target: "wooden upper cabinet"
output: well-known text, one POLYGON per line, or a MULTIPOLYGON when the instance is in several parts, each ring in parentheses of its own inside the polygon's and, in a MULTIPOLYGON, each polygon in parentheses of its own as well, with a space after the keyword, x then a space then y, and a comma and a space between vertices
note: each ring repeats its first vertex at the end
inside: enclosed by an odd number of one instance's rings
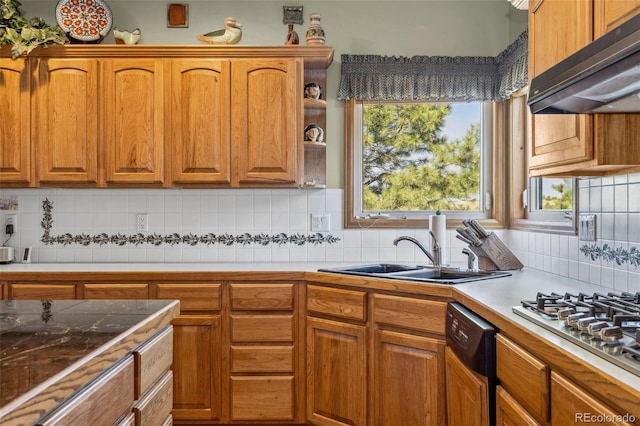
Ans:
POLYGON ((302 175, 303 151, 301 138, 302 128, 302 60, 295 58, 260 58, 249 60, 232 60, 231 100, 232 122, 232 165, 234 186, 255 186, 261 184, 268 184, 272 186, 297 186, 302 175))
MULTIPOLYGON (((554 115, 538 114, 531 116, 530 137, 529 174, 533 176, 572 176, 626 173, 640 169, 640 148, 636 142, 640 126, 640 114, 602 114, 586 115, 566 114, 554 115)), ((529 0, 529 75, 533 78, 577 51, 604 33, 605 29, 613 28, 640 11, 640 0, 529 0)))
POLYGON ((162 185, 164 178, 164 126, 172 121, 169 114, 165 114, 164 62, 160 59, 128 58, 117 58, 103 60, 103 84, 102 91, 104 110, 103 117, 104 127, 101 131, 103 138, 102 146, 107 184, 149 184, 157 186, 162 185))
POLYGON ((152 45, 128 49, 105 44, 98 46, 68 45, 37 49, 26 58, 10 59, 8 48, 0 48, 0 186, 113 187, 298 187, 310 180, 323 187, 326 180, 324 147, 308 149, 309 178, 305 178, 305 156, 303 138, 305 119, 325 124, 326 101, 319 101, 323 107, 304 107, 303 90, 305 70, 309 70, 308 80, 324 84, 327 69, 333 60, 333 49, 329 47, 255 47, 152 45))
POLYGON ((99 95, 98 68, 96 60, 43 58, 37 61, 38 80, 36 87, 35 117, 37 129, 36 136, 37 180, 40 185, 66 182, 80 184, 96 185, 98 181, 98 103, 99 95))
POLYGON ((30 182, 31 177, 30 108, 30 89, 31 83, 28 62, 24 59, 0 58, 0 115, 0 187, 7 186, 11 184, 25 186, 30 182))
POLYGON ((597 38, 606 33, 612 30, 640 12, 640 0, 594 0, 594 38, 597 38))
MULTIPOLYGON (((592 40, 592 0, 577 0, 573 1, 551 0, 536 1, 531 0, 529 11, 529 75, 533 78, 586 45, 592 40)), ((542 115, 538 114, 531 117, 531 151, 529 161, 529 167, 531 175, 544 174, 538 170, 548 167, 589 160, 593 155, 592 130, 592 118, 586 115, 542 115)))
POLYGON ((229 60, 205 59, 184 59, 173 61, 171 65, 171 92, 172 104, 171 153, 173 166, 172 175, 173 182, 177 184, 208 183, 229 185, 231 181, 230 164, 231 160, 230 153, 230 64, 229 60))

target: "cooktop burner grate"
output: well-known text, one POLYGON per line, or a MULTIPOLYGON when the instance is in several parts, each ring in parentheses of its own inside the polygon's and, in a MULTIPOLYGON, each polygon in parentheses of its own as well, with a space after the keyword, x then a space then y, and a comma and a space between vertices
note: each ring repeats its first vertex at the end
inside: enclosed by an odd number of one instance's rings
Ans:
POLYGON ((635 374, 640 376, 640 293, 617 292, 585 294, 555 293, 544 294, 539 292, 534 300, 521 301, 521 306, 514 307, 513 312, 524 318, 535 323, 609 361, 635 374))

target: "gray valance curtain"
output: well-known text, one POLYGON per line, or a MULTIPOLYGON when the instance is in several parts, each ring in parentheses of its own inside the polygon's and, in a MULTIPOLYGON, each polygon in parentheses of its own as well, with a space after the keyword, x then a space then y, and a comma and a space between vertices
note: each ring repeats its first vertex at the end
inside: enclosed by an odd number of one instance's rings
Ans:
POLYGON ((342 55, 341 80, 337 99, 421 100, 436 101, 481 101, 504 100, 528 83, 528 38, 526 30, 508 47, 496 57, 448 57, 438 56, 390 57, 375 55, 342 55))

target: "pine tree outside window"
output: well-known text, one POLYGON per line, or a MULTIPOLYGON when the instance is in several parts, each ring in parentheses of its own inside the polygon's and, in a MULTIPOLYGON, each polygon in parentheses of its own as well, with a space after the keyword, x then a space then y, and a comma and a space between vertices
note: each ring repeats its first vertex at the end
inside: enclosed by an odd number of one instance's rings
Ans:
POLYGON ((470 218, 488 218, 491 183, 491 146, 489 134, 492 115, 490 105, 482 102, 380 102, 365 101, 355 103, 355 128, 362 128, 361 134, 356 133, 354 154, 354 200, 357 217, 386 216, 400 218, 426 218, 438 210, 451 217, 470 218))

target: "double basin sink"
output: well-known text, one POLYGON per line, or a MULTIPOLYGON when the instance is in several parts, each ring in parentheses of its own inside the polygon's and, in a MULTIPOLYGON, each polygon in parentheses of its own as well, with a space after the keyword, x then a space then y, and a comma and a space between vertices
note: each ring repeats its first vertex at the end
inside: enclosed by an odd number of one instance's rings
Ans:
POLYGON ((425 266, 416 266, 397 264, 391 264, 379 263, 346 267, 319 269, 320 272, 328 272, 341 274, 410 281, 419 282, 445 284, 457 284, 481 280, 497 278, 511 275, 511 273, 503 271, 468 271, 450 268, 437 268, 425 266))

